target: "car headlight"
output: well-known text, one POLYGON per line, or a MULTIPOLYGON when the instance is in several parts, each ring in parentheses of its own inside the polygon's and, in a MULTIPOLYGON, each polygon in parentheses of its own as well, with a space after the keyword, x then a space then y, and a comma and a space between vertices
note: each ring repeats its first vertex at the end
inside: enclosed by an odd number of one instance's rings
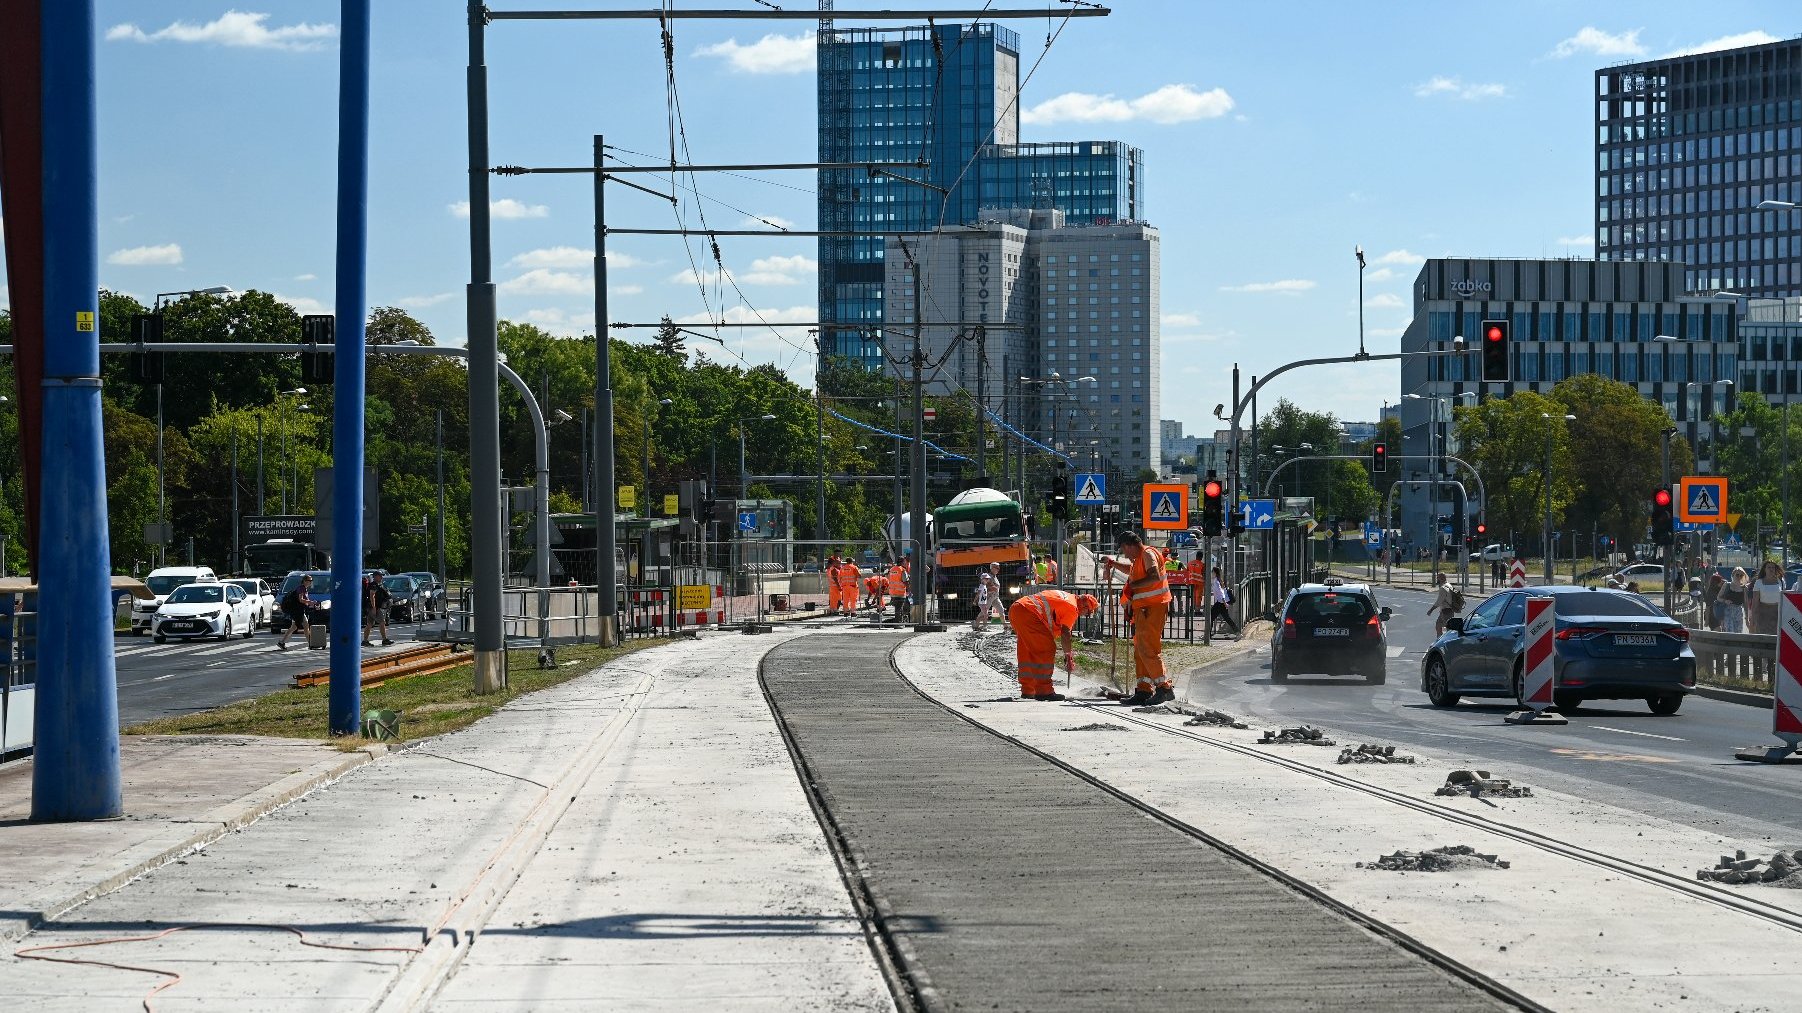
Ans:
POLYGON ((1013 584, 1007 586, 1007 593, 1012 594, 1018 594, 1022 589, 1022 585, 1017 584, 1013 584))

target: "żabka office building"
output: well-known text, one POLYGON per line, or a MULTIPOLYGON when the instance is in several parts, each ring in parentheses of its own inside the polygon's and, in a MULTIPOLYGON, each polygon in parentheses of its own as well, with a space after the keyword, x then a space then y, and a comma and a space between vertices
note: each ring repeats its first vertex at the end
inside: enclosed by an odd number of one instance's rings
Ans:
MULTIPOLYGON (((1404 479, 1431 479, 1439 454, 1457 454, 1452 409, 1526 389, 1545 394, 1566 377, 1592 372, 1633 385, 1645 397, 1661 405, 1688 437, 1702 467, 1708 467, 1713 438, 1707 420, 1727 407, 1736 373, 1738 305, 1731 299, 1687 298, 1683 264, 1651 261, 1613 262, 1578 259, 1438 259, 1426 261, 1413 285, 1413 316, 1401 339, 1402 352, 1451 350, 1456 337, 1465 337, 1466 353, 1403 358, 1401 373, 1403 445, 1389 452, 1404 479), (1482 320, 1510 320, 1512 351, 1509 382, 1483 384, 1477 345, 1482 320)), ((1442 484, 1433 497, 1425 485, 1410 485, 1397 492, 1405 549, 1431 549, 1442 535, 1434 530, 1434 517, 1456 515, 1456 492, 1442 484)), ((1475 483, 1463 469, 1441 467, 1441 478, 1465 483, 1473 516, 1479 506, 1475 483)), ((1538 532, 1513 532, 1520 546, 1537 552, 1538 532)), ((1507 541, 1509 532, 1490 531, 1490 541, 1507 541)))

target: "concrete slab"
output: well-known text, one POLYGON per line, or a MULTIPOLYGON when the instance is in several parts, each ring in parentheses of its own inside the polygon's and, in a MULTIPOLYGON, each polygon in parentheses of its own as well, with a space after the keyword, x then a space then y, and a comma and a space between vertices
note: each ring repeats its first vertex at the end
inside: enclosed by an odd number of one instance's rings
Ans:
MULTIPOLYGON (((1785 950, 1790 930, 1585 861, 1544 851, 1500 830, 1537 835, 1686 879, 1737 848, 1768 854, 1771 842, 1743 842, 1536 787, 1534 798, 1483 801, 1432 796, 1449 767, 1490 767, 1483 757, 1444 758, 1420 752, 1417 765, 1336 766, 1337 750, 1255 745, 1261 729, 1182 728, 1188 739, 1125 721, 1120 707, 982 704, 1007 682, 943 638, 921 638, 898 651, 897 660, 915 685, 971 719, 1040 748, 1268 863, 1549 1007, 1577 1011, 1658 1008, 1773 1010, 1788 1008, 1798 979, 1785 950), (1356 868, 1383 853, 1462 843, 1512 862, 1508 870, 1399 875, 1356 868), (1130 731, 1101 735, 1065 731, 1111 714, 1130 731), (1340 779, 1404 796, 1420 806, 1403 806, 1348 787, 1340 779), (1437 815, 1435 811, 1492 822, 1495 832, 1437 815), (1282 758, 1283 766, 1257 759, 1258 752, 1282 758)), ((1728 891, 1793 914, 1802 912, 1797 892, 1747 887, 1728 891)), ((1133 719, 1180 727, 1181 716, 1135 715, 1133 719)))
POLYGON ((0 876, 0 942, 22 938, 32 927, 234 830, 388 751, 381 744, 349 753, 316 741, 233 736, 123 736, 119 747, 126 815, 120 820, 84 823, 31 823, 31 759, 0 766, 0 849, 6 852, 6 876, 0 876))

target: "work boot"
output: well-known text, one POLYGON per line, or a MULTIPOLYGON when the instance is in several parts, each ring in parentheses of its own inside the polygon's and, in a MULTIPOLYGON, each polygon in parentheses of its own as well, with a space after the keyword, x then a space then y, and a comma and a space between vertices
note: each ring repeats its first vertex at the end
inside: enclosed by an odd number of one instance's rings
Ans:
POLYGON ((1149 700, 1147 704, 1153 706, 1175 700, 1175 695, 1172 687, 1168 686, 1159 686, 1149 700))
POLYGON ((1056 692, 1049 692, 1036 695, 1035 699, 1047 702, 1061 702, 1067 699, 1066 695, 1056 692))
POLYGON ((1151 691, 1140 689, 1133 694, 1120 700, 1122 706, 1141 706, 1148 705, 1152 700, 1154 695, 1151 691))

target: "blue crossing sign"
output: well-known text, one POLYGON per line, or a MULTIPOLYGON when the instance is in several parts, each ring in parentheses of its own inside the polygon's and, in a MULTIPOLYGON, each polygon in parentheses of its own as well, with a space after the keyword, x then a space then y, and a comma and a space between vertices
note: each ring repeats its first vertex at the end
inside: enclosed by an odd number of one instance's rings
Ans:
POLYGON ((757 515, 755 512, 747 511, 738 513, 738 531, 746 533, 751 533, 758 530, 757 515))
POLYGON ((1242 526, 1249 530, 1267 530, 1273 528, 1276 511, 1274 500, 1266 499, 1242 500, 1239 505, 1242 526))
POLYGON ((1079 473, 1074 476, 1075 481, 1074 486, 1075 493, 1073 499, 1074 504, 1082 506, 1101 505, 1105 503, 1105 475, 1100 473, 1079 473))

